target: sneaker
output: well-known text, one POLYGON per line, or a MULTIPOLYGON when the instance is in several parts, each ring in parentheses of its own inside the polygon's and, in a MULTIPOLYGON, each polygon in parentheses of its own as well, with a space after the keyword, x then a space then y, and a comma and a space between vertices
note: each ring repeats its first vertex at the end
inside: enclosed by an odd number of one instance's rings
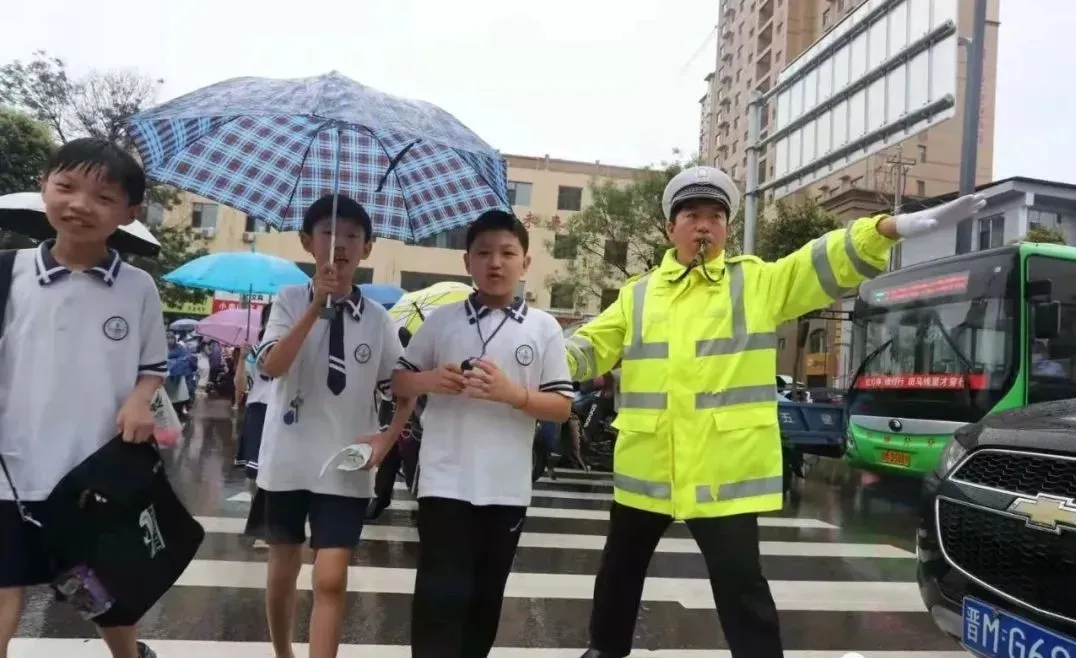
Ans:
POLYGON ((269 545, 264 540, 260 538, 256 538, 252 543, 252 548, 257 549, 268 549, 269 545))
POLYGON ((157 658, 157 654, 143 642, 139 641, 137 644, 138 650, 138 658, 157 658))

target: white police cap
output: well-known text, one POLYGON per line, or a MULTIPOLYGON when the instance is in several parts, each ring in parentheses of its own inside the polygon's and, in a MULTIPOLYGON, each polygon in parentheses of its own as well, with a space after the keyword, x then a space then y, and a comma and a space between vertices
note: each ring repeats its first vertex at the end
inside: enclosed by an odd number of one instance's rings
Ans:
POLYGON ((672 219, 675 209, 681 204, 690 200, 708 200, 717 202, 725 207, 730 218, 736 214, 740 201, 740 193, 732 179, 720 169, 706 166, 697 166, 685 170, 673 177, 665 188, 662 200, 662 207, 666 220, 672 219))

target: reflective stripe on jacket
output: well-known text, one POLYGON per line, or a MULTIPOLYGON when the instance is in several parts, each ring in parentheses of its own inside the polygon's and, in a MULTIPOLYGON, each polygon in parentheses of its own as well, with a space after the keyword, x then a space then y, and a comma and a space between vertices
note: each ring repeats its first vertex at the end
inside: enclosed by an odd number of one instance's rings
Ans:
POLYGON ((568 361, 577 382, 607 372, 622 358, 619 411, 614 425, 619 431, 614 460, 615 501, 626 506, 687 519, 779 510, 783 503, 782 459, 775 393, 777 326, 813 310, 824 308, 885 268, 892 241, 877 233, 877 217, 858 219, 846 229, 832 231, 772 264, 751 256, 712 259, 706 266, 711 282, 698 267, 678 282, 684 269, 670 249, 659 267, 624 285, 615 303, 568 339, 568 361))

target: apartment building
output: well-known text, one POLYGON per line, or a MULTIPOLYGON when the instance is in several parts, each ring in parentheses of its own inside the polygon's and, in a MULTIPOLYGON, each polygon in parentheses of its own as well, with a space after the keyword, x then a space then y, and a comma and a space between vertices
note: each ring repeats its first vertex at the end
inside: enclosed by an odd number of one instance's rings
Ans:
MULTIPOLYGON (((700 153, 705 161, 727 170, 741 185, 746 180, 747 154, 747 105, 753 94, 768 91, 777 81, 782 69, 866 0, 718 0, 718 45, 715 71, 706 78, 707 91, 701 102, 700 153)), ((958 49, 956 116, 913 138, 822 179, 797 193, 807 193, 826 203, 848 192, 868 191, 875 209, 888 203, 902 181, 901 196, 925 198, 945 194, 958 188, 966 49, 958 49)), ((976 183, 987 183, 992 177, 993 141, 1000 0, 988 1, 984 70, 976 183)), ((933 2, 958 3, 958 34, 970 38, 973 15, 973 0, 907 0, 911 11, 930 11, 933 2)), ((774 176, 774 166, 770 151, 760 156, 759 178, 763 183, 774 176)), ((772 102, 762 120, 762 137, 776 114, 772 102)), ((839 208, 840 215, 852 215, 863 209, 855 202, 850 209, 839 208)))
MULTIPOLYGON (((598 162, 581 162, 542 157, 507 155, 509 196, 516 214, 530 226, 532 265, 519 291, 530 303, 568 317, 597 311, 597 301, 584 308, 575 308, 570 290, 548 285, 550 277, 563 268, 568 252, 558 240, 556 227, 566 225, 574 214, 590 203, 591 181, 608 179, 628 181, 641 170, 602 164, 598 162)), ((314 271, 310 257, 302 248, 297 234, 272 231, 238 211, 192 195, 185 195, 181 203, 166 212, 151 208, 147 214, 147 222, 163 221, 170 224, 186 223, 201 231, 211 253, 254 249, 291 260, 310 273, 314 271)), ((371 256, 357 274, 357 283, 375 282, 393 284, 411 292, 445 280, 472 283, 463 265, 465 228, 460 228, 413 244, 385 239, 376 241, 371 256)))

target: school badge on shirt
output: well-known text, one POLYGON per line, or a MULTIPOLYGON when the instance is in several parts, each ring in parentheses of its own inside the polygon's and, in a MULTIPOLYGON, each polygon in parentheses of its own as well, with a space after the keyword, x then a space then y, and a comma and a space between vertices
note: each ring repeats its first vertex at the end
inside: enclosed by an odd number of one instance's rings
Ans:
POLYGON ((518 363, 523 366, 528 366, 532 364, 534 360, 534 351, 532 347, 524 344, 519 346, 515 352, 515 357, 518 363))
POLYGON ((370 361, 372 354, 371 347, 365 343, 361 343, 355 348, 354 357, 357 362, 361 364, 364 364, 370 361))
POLYGON ((119 341, 125 339, 129 333, 129 324, 125 319, 119 316, 112 316, 105 321, 102 327, 103 334, 112 341, 119 341))

